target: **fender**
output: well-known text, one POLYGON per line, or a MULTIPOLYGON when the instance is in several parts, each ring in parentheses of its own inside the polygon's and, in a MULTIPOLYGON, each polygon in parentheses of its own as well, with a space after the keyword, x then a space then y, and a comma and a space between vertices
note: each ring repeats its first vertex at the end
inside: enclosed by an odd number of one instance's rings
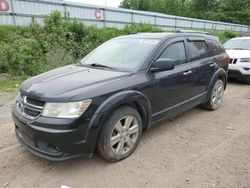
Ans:
POLYGON ((145 110, 147 119, 146 124, 147 127, 150 122, 151 116, 151 104, 147 97, 142 93, 134 90, 126 90, 128 91, 123 91, 115 94, 106 99, 98 108, 95 113, 93 118, 92 119, 90 124, 92 124, 92 121, 95 121, 96 117, 102 115, 106 114, 107 116, 115 109, 119 106, 126 103, 133 102, 137 103, 141 107, 145 110))
POLYGON ((207 91, 208 91, 207 94, 206 99, 208 99, 211 94, 214 84, 218 78, 223 78, 224 86, 225 90, 226 89, 227 83, 227 75, 226 71, 222 68, 219 68, 214 74, 209 84, 207 91))
POLYGON ((151 104, 147 97, 142 93, 134 90, 125 90, 127 91, 122 91, 113 95, 108 98, 98 107, 91 120, 89 124, 88 130, 84 136, 85 138, 84 140, 89 143, 93 143, 91 147, 91 151, 89 152, 94 152, 94 151, 99 134, 101 130, 102 126, 106 119, 111 113, 114 110, 118 107, 123 104, 132 102, 139 106, 142 111, 141 111, 144 115, 144 130, 148 130, 150 128, 151 122, 152 111, 151 110, 151 104))

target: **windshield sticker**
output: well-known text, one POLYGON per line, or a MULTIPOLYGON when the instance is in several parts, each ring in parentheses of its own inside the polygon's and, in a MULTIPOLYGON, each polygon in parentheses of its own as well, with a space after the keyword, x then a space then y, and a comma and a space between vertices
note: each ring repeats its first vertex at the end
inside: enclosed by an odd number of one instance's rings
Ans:
POLYGON ((141 39, 143 40, 139 40, 139 43, 146 44, 156 45, 159 41, 157 40, 145 39, 141 39))

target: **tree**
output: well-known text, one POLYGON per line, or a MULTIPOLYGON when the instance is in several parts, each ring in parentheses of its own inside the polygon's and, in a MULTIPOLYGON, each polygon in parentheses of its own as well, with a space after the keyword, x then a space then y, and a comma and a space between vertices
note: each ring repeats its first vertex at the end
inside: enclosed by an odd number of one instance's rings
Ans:
POLYGON ((191 10, 189 15, 193 16, 192 17, 204 19, 202 18, 208 18, 207 16, 211 17, 207 14, 205 13, 209 13, 217 11, 218 7, 220 3, 220 1, 218 0, 191 0, 193 1, 189 1, 189 3, 187 7, 184 7, 190 10, 191 10))
POLYGON ((217 11, 217 16, 218 20, 223 21, 237 23, 245 24, 249 25, 250 23, 250 0, 221 0, 221 4, 220 5, 218 13, 217 11))
POLYGON ((195 18, 212 20, 219 21, 231 22, 233 23, 250 24, 250 0, 123 0, 120 7, 125 8, 139 10, 158 12, 168 14, 180 16, 192 17, 195 18))
POLYGON ((125 8, 129 9, 140 10, 139 7, 139 1, 141 0, 123 0, 120 5, 121 8, 125 8))

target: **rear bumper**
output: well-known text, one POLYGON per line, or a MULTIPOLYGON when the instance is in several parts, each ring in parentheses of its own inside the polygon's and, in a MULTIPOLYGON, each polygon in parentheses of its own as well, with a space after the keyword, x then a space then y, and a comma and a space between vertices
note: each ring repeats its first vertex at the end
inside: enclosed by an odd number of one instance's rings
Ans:
POLYGON ((84 119, 61 119, 40 117, 33 121, 25 118, 17 111, 13 108, 12 113, 13 120, 15 124, 15 131, 18 141, 34 154, 46 159, 54 161, 59 161, 77 157, 82 156, 87 157, 91 157, 95 146, 95 141, 90 137, 93 135, 89 134, 88 135, 89 121, 84 119))

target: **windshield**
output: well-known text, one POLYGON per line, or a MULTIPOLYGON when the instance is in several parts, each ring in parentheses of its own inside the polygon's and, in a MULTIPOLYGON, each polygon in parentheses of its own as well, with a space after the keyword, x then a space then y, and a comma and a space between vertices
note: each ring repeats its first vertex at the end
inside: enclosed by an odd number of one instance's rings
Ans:
POLYGON ((225 49, 239 49, 246 50, 250 50, 250 39, 235 39, 227 41, 224 45, 225 49))
POLYGON ((145 59, 153 49, 159 41, 158 40, 150 39, 131 39, 126 38, 122 39, 114 39, 107 42, 106 42, 97 48, 84 58, 81 61, 82 65, 97 66, 105 68, 110 68, 118 70, 129 71, 134 71, 138 69, 141 65, 145 59))

